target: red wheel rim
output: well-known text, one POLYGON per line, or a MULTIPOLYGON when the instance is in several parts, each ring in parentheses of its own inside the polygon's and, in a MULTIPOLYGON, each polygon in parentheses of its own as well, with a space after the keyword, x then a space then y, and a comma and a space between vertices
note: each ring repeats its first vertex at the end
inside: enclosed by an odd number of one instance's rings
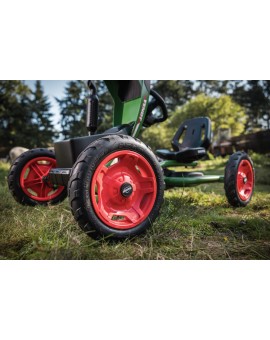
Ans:
POLYGON ((149 163, 141 154, 127 150, 122 150, 111 154, 102 161, 96 170, 93 176, 90 190, 93 207, 100 220, 110 227, 115 229, 124 230, 134 228, 147 218, 151 211, 155 203, 157 192, 157 183, 155 174, 152 167, 149 163))
POLYGON ((253 191, 254 181, 253 169, 252 166, 248 160, 242 160, 239 165, 238 169, 237 178, 237 188, 238 194, 241 199, 241 200, 246 201, 251 197, 253 191))
POLYGON ((65 187, 61 186, 54 187, 43 180, 44 177, 48 175, 51 169, 56 167, 56 160, 52 158, 48 157, 38 157, 29 161, 24 167, 21 173, 20 180, 20 185, 24 193, 29 197, 37 201, 46 202, 52 200, 58 196, 62 193, 65 187))

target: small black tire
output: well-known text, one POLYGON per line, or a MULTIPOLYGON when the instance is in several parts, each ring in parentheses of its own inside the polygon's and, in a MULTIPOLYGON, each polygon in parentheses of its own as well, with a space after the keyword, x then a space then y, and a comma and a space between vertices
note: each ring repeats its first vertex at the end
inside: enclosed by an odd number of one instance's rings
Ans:
POLYGON ((39 205, 55 205, 63 201, 67 196, 67 188, 62 188, 57 196, 52 199, 46 198, 42 201, 36 200, 32 195, 28 195, 23 189, 20 182, 22 173, 23 170, 28 163, 37 159, 44 157, 47 159, 55 160, 55 155, 53 151, 47 149, 40 148, 36 149, 33 149, 23 153, 15 160, 10 169, 7 177, 8 185, 10 191, 16 201, 21 204, 24 205, 34 206, 39 205))
POLYGON ((237 152, 231 155, 225 169, 224 187, 226 196, 228 201, 231 206, 236 207, 243 207, 247 206, 250 202, 252 198, 254 190, 255 182, 255 172, 252 160, 250 158, 245 152, 237 152))
MULTIPOLYGON (((136 236, 142 234, 151 226, 158 215, 163 202, 164 186, 163 172, 153 152, 144 144, 140 141, 129 136, 123 135, 112 135, 103 137, 92 143, 80 154, 72 170, 70 179, 68 185, 68 194, 72 213, 82 230, 95 239, 106 238, 116 240, 124 239, 136 236), (142 215, 145 219, 140 221, 138 225, 134 224, 134 227, 129 227, 125 230, 111 225, 110 221, 103 220, 96 207, 93 196, 90 191, 95 182, 95 177, 99 166, 109 158, 117 154, 127 152, 133 152, 142 158, 142 162, 146 161, 153 171, 153 180, 156 190, 152 200, 153 204, 153 208, 147 216, 142 215)), ((130 195, 145 195, 139 188, 130 195)), ((118 200, 126 202, 120 195, 120 188, 118 191, 118 200)), ((117 165, 121 169, 122 165, 117 165)), ((135 170, 130 169, 131 173, 135 170)), ((131 203, 133 196, 130 197, 131 203)))

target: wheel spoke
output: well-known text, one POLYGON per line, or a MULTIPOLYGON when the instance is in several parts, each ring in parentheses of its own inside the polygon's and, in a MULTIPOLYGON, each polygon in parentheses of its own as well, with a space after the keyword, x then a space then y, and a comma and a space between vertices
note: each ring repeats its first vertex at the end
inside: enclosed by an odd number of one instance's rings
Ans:
POLYGON ((118 188, 120 183, 118 181, 107 175, 104 178, 103 182, 103 186, 104 184, 107 185, 109 187, 111 187, 118 188))
POLYGON ((244 187, 244 190, 247 191, 247 190, 250 191, 252 190, 252 186, 250 184, 246 184, 244 187))
POLYGON ((99 192, 103 185, 102 177, 99 173, 99 175, 96 180, 96 183, 98 187, 98 192, 99 192))
POLYGON ((132 156, 128 154, 121 157, 120 162, 122 167, 126 167, 130 169, 134 170, 135 167, 138 163, 138 158, 134 156, 132 156))
POLYGON ((46 185, 43 183, 41 187, 40 194, 41 197, 46 197, 46 185))
POLYGON ((30 167, 39 177, 43 177, 44 175, 40 168, 36 163, 32 163, 30 166, 30 167))
POLYGON ((43 197, 48 197, 49 192, 53 189, 51 188, 45 183, 43 183, 40 190, 40 196, 43 197))
POLYGON ((46 177, 54 166, 52 163, 49 165, 47 165, 47 169, 48 168, 46 171, 45 175, 46 177))
POLYGON ((153 193, 154 192, 154 188, 152 187, 145 187, 139 190, 144 194, 153 193))
POLYGON ((138 182, 139 182, 140 190, 139 188, 140 192, 147 194, 145 193, 152 193, 154 190, 154 179, 151 177, 141 177, 138 182))
POLYGON ((104 165, 100 170, 100 173, 102 173, 106 174, 109 168, 104 165))
POLYGON ((244 179, 246 178, 245 174, 241 172, 242 173, 238 173, 237 180, 240 184, 244 184, 244 179))
MULTIPOLYGON (((123 216, 130 221, 130 222, 135 223, 137 222, 138 218, 134 217, 136 216, 136 211, 130 210, 132 211, 128 210, 130 211, 126 211, 120 214, 119 215, 119 216, 123 216)), ((115 215, 117 215, 116 213, 115 215)))
POLYGON ((238 179, 243 179, 245 177, 243 173, 242 172, 238 172, 238 176, 237 174, 238 179))
POLYGON ((110 218, 110 215, 113 215, 113 213, 109 211, 108 210, 106 205, 105 204, 106 208, 106 210, 104 206, 104 205, 100 199, 98 203, 98 207, 99 209, 101 214, 106 218, 110 218))
POLYGON ((138 205, 137 203, 137 205, 132 207, 133 211, 137 214, 138 214, 139 218, 140 218, 145 214, 143 212, 138 205))
POLYGON ((32 188, 32 187, 42 183, 42 180, 39 178, 35 178, 37 179, 29 179, 28 181, 28 179, 24 181, 24 186, 28 188, 32 188))

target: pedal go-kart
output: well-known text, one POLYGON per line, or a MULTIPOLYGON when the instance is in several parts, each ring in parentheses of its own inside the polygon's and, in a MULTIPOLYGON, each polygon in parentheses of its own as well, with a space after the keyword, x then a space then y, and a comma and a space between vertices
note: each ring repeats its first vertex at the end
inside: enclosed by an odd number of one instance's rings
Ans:
POLYGON ((120 239, 141 234, 149 228, 157 217, 162 204, 165 188, 194 186, 199 184, 219 182, 223 183, 228 201, 233 207, 244 207, 250 202, 254 188, 254 168, 251 160, 245 152, 237 152, 231 156, 225 170, 225 176, 209 175, 194 171, 186 171, 186 167, 195 167, 198 160, 204 158, 211 143, 211 122, 209 118, 196 118, 185 121, 179 128, 172 141, 172 150, 158 150, 155 155, 148 146, 136 139, 142 128, 165 121, 169 116, 163 98, 155 91, 150 88, 150 81, 137 80, 139 81, 105 81, 107 87, 114 101, 113 127, 102 134, 96 134, 98 118, 98 98, 95 85, 92 81, 87 81, 90 92, 87 110, 87 128, 90 136, 75 138, 55 143, 55 153, 46 149, 35 149, 24 153, 12 164, 8 177, 9 188, 17 202, 26 205, 39 205, 56 204, 62 201, 68 196, 72 212, 80 227, 92 238, 105 237, 120 239), (183 167, 185 171, 172 171, 171 167, 183 167))

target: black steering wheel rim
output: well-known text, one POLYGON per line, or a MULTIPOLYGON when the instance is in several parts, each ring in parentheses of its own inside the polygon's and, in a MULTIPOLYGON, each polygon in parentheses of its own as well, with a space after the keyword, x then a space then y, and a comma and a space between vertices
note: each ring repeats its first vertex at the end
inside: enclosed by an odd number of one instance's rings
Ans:
POLYGON ((154 124, 164 122, 168 117, 168 111, 164 100, 155 90, 151 89, 150 94, 153 98, 149 103, 145 120, 144 125, 148 127, 154 124), (154 110, 159 107, 160 108, 162 112, 162 116, 160 117, 156 117, 153 113, 154 110))

